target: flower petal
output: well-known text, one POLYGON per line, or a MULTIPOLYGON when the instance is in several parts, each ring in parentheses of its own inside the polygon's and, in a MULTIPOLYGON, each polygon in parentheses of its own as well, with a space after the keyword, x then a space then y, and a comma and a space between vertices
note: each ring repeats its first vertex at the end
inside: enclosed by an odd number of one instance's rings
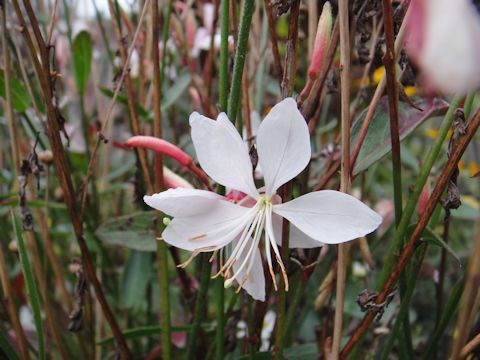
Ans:
POLYGON ((174 188, 150 196, 146 194, 143 199, 145 203, 151 207, 161 211, 170 216, 175 217, 179 216, 186 217, 206 213, 215 206, 217 201, 224 201, 222 196, 209 191, 183 188, 174 188))
POLYGON ((468 0, 453 1, 449 0, 417 0, 412 2, 412 7, 408 21, 408 32, 407 49, 412 57, 416 60, 423 73, 431 85, 448 94, 464 93, 474 90, 480 86, 480 71, 478 65, 480 58, 480 17, 472 1, 468 0), (457 24, 454 28, 449 24, 457 24))
POLYGON ((162 237, 164 241, 173 246, 190 251, 212 251, 223 247, 235 239, 243 230, 247 224, 251 222, 257 210, 236 205, 226 201, 220 200, 215 202, 213 206, 206 211, 193 216, 174 218, 162 233, 162 237))
MULTIPOLYGON (((265 301, 265 279, 260 251, 256 248, 254 257, 255 256, 253 264, 248 277, 245 282, 241 285, 244 290, 254 299, 260 301, 265 301)), ((238 269, 240 265, 245 259, 241 256, 240 256, 233 266, 234 273, 237 273, 238 269)), ((245 267, 238 272, 238 276, 236 278, 240 283, 246 274, 246 269, 245 267)))
POLYGON ((259 157, 259 163, 264 174, 267 196, 273 195, 280 186, 296 176, 306 167, 311 157, 311 152, 310 139, 307 125, 305 120, 299 111, 295 101, 291 98, 287 98, 282 101, 273 107, 269 113, 261 123, 257 136, 257 150, 259 157))
POLYGON ((287 219, 294 225, 307 235, 314 239, 327 244, 336 244, 348 241, 365 235, 375 230, 380 224, 382 220, 381 216, 357 199, 349 195, 337 191, 327 190, 309 193, 286 203, 273 206, 273 211, 287 219))
POLYGON ((209 176, 217 182, 227 187, 241 191, 255 198, 259 197, 253 180, 252 171, 252 166, 248 152, 240 135, 224 113, 222 113, 218 116, 217 121, 212 120, 195 112, 190 115, 191 135, 201 167, 209 176))
MULTIPOLYGON (((321 247, 325 244, 320 241, 316 240, 312 238, 303 232, 294 225, 290 223, 289 240, 289 248, 303 248, 307 249, 321 247)), ((282 238, 282 228, 283 218, 273 212, 272 217, 273 228, 275 236, 275 239, 278 245, 281 246, 282 238)))

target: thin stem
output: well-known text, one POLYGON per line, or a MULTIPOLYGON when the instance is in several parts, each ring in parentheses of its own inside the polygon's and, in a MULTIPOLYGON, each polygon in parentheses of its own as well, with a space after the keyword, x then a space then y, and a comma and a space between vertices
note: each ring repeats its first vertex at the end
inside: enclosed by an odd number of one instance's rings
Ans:
POLYGON ((222 111, 226 111, 228 104, 228 47, 229 25, 229 0, 221 0, 221 7, 220 22, 221 30, 220 53, 219 78, 219 100, 222 111))
POLYGON ((209 254, 203 253, 199 255, 200 258, 201 274, 199 289, 196 300, 195 311, 192 327, 188 340, 187 346, 187 350, 185 360, 191 360, 198 357, 197 350, 197 339, 200 331, 201 323, 203 316, 206 304, 206 298, 210 281, 211 265, 209 261, 209 254))
POLYGON ((5 99, 5 109, 8 125, 10 140, 10 144, 12 153, 13 167, 18 177, 20 174, 20 155, 18 145, 19 144, 18 140, 17 127, 15 123, 15 117, 13 112, 12 97, 12 82, 11 75, 12 75, 10 59, 10 52, 8 48, 8 41, 7 36, 8 32, 7 23, 6 2, 1 5, 0 3, 1 8, 2 26, 2 45, 4 65, 5 99))
MULTIPOLYGON (((48 127, 48 136, 54 157, 54 161, 58 176, 59 182, 64 193, 65 202, 82 256, 82 261, 84 266, 86 277, 91 283, 95 291, 97 298, 101 305, 106 318, 118 343, 121 352, 126 359, 130 359, 131 355, 125 340, 111 309, 107 302, 101 285, 96 276, 95 270, 90 253, 83 234, 83 224, 77 210, 76 201, 76 197, 73 186, 70 169, 60 136, 60 130, 55 107, 52 101, 53 93, 50 69, 49 64, 47 47, 41 36, 36 36, 37 45, 40 50, 40 62, 37 57, 35 46, 28 31, 23 31, 24 38, 36 71, 40 80, 44 104, 46 108, 48 127)), ((25 0, 25 8, 30 20, 30 26, 33 28, 36 35, 40 33, 34 13, 28 0, 25 0)), ((21 9, 17 0, 12 1, 18 19, 24 30, 29 28, 26 22, 21 9)))
POLYGON ((480 252, 480 220, 477 220, 476 225, 476 233, 474 242, 469 260, 468 269, 466 274, 465 287, 462 296, 460 308, 455 329, 456 335, 453 342, 450 359, 460 359, 460 353, 462 349, 467 341, 471 328, 472 321, 477 315, 477 311, 478 307, 476 303, 476 299, 479 293, 478 282, 478 275, 480 272, 480 258, 478 255, 480 252))
MULTIPOLYGON (((154 136, 158 138, 162 138, 162 121, 161 114, 162 82, 164 78, 164 74, 166 54, 166 40, 168 37, 168 26, 171 12, 172 0, 168 1, 165 14, 162 38, 164 47, 162 55, 162 64, 160 69, 160 63, 158 47, 159 39, 159 15, 158 0, 151 0, 151 7, 152 38, 151 56, 153 67, 153 75, 152 79, 153 89, 153 101, 154 117, 153 128, 154 136)), ((167 360, 171 359, 171 346, 170 335, 171 331, 170 316, 169 284, 167 246, 164 241, 157 241, 157 256, 158 278, 160 293, 160 324, 162 328, 161 335, 163 358, 167 360)), ((163 156, 159 152, 155 152, 155 172, 156 176, 154 184, 154 188, 156 192, 162 191, 164 187, 163 174, 163 156)), ((161 236, 163 214, 157 211, 157 236, 161 236)))
MULTIPOLYGON (((398 227, 402 214, 402 185, 401 160, 398 103, 398 95, 396 69, 395 65, 396 63, 394 31, 392 3, 388 0, 382 0, 386 51, 383 60, 385 67, 386 85, 388 98, 392 155, 393 185, 393 190, 395 217, 395 226, 398 227)), ((409 314, 406 313, 403 324, 404 337, 406 341, 404 348, 411 354, 408 355, 412 358, 413 354, 411 343, 411 336, 409 314)), ((402 298, 405 291, 406 283, 406 275, 402 273, 400 281, 400 289, 402 298)))
POLYGON ((272 0, 264 0, 265 8, 266 13, 269 27, 269 33, 270 39, 272 46, 272 50, 274 62, 274 67, 276 75, 280 85, 281 85, 281 80, 283 76, 282 64, 281 63, 277 40, 275 22, 271 1, 272 0))
MULTIPOLYGON (((297 62, 298 40, 298 23, 300 7, 300 1, 297 0, 291 4, 288 34, 285 57, 283 77, 281 84, 282 99, 292 95, 297 62)), ((287 297, 288 285, 282 277, 282 282, 283 286, 280 287, 277 298, 277 309, 275 329, 275 343, 274 358, 278 360, 283 359, 283 353, 285 334, 286 301, 287 297)), ((282 220, 282 241, 281 254, 282 260, 285 264, 289 257, 289 235, 290 223, 285 219, 282 220)), ((291 199, 291 183, 287 182, 280 190, 280 194, 284 203, 291 199)))
MULTIPOLYGON (((406 244, 398 257, 398 261, 393 260, 391 264, 387 263, 384 268, 388 267, 388 271, 382 284, 383 284, 375 301, 377 305, 384 303, 390 294, 402 271, 403 271, 419 242, 420 237, 427 225, 444 190, 457 166, 460 159, 477 130, 480 125, 480 112, 479 111, 466 127, 465 134, 460 137, 456 146, 452 151, 448 161, 441 173, 433 191, 429 198, 424 211, 409 238, 406 244)), ((344 359, 361 339, 376 315, 374 312, 369 311, 354 331, 350 339, 342 351, 341 358, 344 359)), ((433 165, 433 160, 428 160, 424 166, 425 169, 429 164, 433 165)), ((401 224, 408 213, 405 209, 401 224)), ((452 108, 456 108, 459 103, 452 103, 452 108)), ((397 254, 400 248, 392 254, 397 254)), ((399 234, 400 226, 396 233, 399 234)), ((421 173, 426 171, 422 168, 421 173)), ((406 209, 409 208, 407 203, 406 209)), ((397 239, 398 235, 394 238, 397 239)))
POLYGON ((388 277, 395 263, 397 255, 403 244, 403 238, 409 225, 410 219, 415 211, 418 200, 432 168, 440 152, 443 143, 451 127, 454 117, 455 112, 462 99, 462 96, 457 96, 452 101, 436 138, 425 158, 425 162, 421 169, 413 191, 408 200, 399 223, 395 232, 392 244, 386 262, 378 279, 377 288, 381 288, 388 277))
POLYGON ((400 327, 404 326, 404 319, 408 319, 407 315, 408 313, 411 301, 415 288, 416 281, 418 277, 425 254, 428 246, 424 243, 416 250, 413 262, 412 270, 409 275, 409 278, 407 283, 406 290, 402 296, 402 299, 400 309, 396 317, 394 325, 391 331, 382 353, 382 360, 387 360, 390 354, 395 341, 399 336, 400 327))
POLYGON ((239 27, 239 31, 236 52, 234 61, 234 65, 229 97, 228 102, 228 118, 234 123, 238 109, 240 98, 241 85, 244 66, 246 58, 250 28, 252 18, 255 6, 255 0, 245 0, 242 11, 239 27))
MULTIPOLYGON (((342 148, 341 163, 341 176, 340 191, 348 193, 350 188, 350 42, 349 27, 348 0, 339 0, 339 15, 340 41, 340 58, 341 80, 341 144, 342 148)), ((343 315, 345 291, 346 272, 348 253, 348 245, 341 243, 338 247, 337 278, 336 289, 336 300, 332 352, 332 359, 336 360, 339 356, 343 322, 343 315)))
MULTIPOLYGON (((229 25, 229 0, 221 0, 220 9, 220 23, 221 29, 220 52, 219 79, 219 101, 221 110, 226 112, 228 104, 228 47, 229 25)), ((224 280, 220 278, 215 281, 215 293, 217 313, 217 323, 215 345, 216 359, 223 360, 224 356, 224 334, 225 316, 224 301, 225 295, 224 280)), ((222 254, 218 254, 217 259, 217 264, 220 265, 222 258, 222 254)), ((219 187, 218 192, 224 192, 224 187, 219 187)))

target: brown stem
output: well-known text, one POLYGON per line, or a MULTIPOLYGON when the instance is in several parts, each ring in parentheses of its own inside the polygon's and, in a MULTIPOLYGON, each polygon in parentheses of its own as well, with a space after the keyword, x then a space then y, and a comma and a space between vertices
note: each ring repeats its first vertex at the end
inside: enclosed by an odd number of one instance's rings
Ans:
MULTIPOLYGON (((459 139, 457 145, 452 152, 448 161, 442 171, 434 189, 428 200, 424 211, 408 240, 400 255, 398 260, 378 296, 376 300, 376 304, 382 304, 386 299, 392 290, 413 253, 419 243, 420 238, 427 225, 432 214, 444 190, 457 166, 460 159, 472 139, 480 124, 480 111, 477 111, 474 117, 467 126, 465 134, 459 139)), ((353 332, 348 342, 343 349, 340 355, 340 359, 345 359, 362 337, 376 316, 373 312, 368 312, 364 317, 362 321, 353 332)))
POLYGON ((265 7, 269 26, 269 35, 272 46, 272 50, 274 62, 274 67, 276 75, 280 85, 280 87, 282 83, 283 73, 281 61, 275 28, 275 21, 272 7, 271 0, 264 0, 265 7))
MULTIPOLYGON (((339 11, 340 47, 341 92, 341 144, 342 148, 341 161, 341 171, 340 192, 348 193, 350 189, 350 42, 348 0, 339 0, 339 11)), ((346 270, 348 259, 348 245, 344 244, 339 244, 338 249, 337 275, 336 290, 336 300, 332 349, 332 359, 337 360, 339 355, 343 323, 343 315, 345 291, 346 270)))
MULTIPOLYGON (((116 339, 124 358, 128 359, 132 358, 123 335, 107 302, 100 283, 97 278, 89 250, 83 235, 83 224, 79 217, 76 204, 76 200, 71 177, 71 173, 64 148, 60 136, 60 130, 55 108, 53 102, 53 93, 47 47, 42 38, 39 29, 38 23, 28 0, 24 0, 31 25, 36 35, 37 43, 41 56, 41 65, 36 58, 36 53, 34 44, 28 31, 23 31, 24 38, 40 80, 43 98, 47 114, 48 129, 47 133, 54 157, 54 161, 57 172, 59 182, 63 191, 67 208, 82 256, 82 260, 87 278, 94 288, 96 296, 102 307, 102 309, 116 339)), ((18 0, 12 0, 17 17, 23 29, 27 29, 28 27, 19 5, 18 0)))

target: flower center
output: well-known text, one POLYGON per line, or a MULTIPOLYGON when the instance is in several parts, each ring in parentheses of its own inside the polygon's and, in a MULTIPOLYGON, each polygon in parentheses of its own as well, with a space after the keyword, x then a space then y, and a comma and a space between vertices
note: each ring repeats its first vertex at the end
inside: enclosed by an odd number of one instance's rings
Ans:
POLYGON ((255 205, 252 209, 251 221, 247 222, 243 230, 237 239, 233 243, 233 247, 225 264, 220 264, 220 268, 218 272, 214 277, 221 275, 226 279, 224 283, 225 287, 230 287, 235 279, 239 283, 238 292, 243 284, 248 280, 253 281, 251 271, 256 262, 263 263, 260 254, 257 250, 264 232, 264 245, 265 256, 273 282, 275 288, 277 291, 277 286, 273 267, 271 249, 273 248, 275 258, 280 267, 284 280, 286 290, 288 291, 288 281, 283 263, 281 259, 273 228, 272 213, 273 204, 267 197, 261 196, 255 205))

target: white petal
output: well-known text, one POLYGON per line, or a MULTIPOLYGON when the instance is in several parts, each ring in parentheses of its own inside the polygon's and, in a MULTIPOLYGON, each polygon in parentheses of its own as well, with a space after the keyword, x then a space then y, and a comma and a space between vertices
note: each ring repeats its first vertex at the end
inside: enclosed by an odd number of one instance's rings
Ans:
POLYGON ((209 191, 193 189, 179 188, 170 189, 160 193, 144 196, 144 202, 151 207, 161 211, 170 216, 175 217, 179 216, 186 217, 204 213, 210 211, 215 205, 217 201, 224 201, 220 195, 209 191))
POLYGON ((226 201, 221 200, 215 202, 214 206, 206 212, 187 217, 175 217, 161 234, 164 241, 173 246, 186 250, 192 251, 196 250, 205 251, 212 251, 223 247, 235 239, 243 230, 246 225, 250 222, 256 210, 236 205, 226 201))
POLYGON ((291 98, 287 98, 282 101, 273 107, 269 113, 261 123, 257 136, 257 149, 260 163, 264 176, 267 193, 267 197, 273 195, 279 187, 300 173, 307 165, 311 157, 311 152, 310 139, 307 125, 305 120, 299 111, 295 101, 291 98))
POLYGON ((337 191, 327 190, 309 193, 286 203, 273 206, 273 211, 289 220, 294 225, 307 235, 314 239, 327 244, 336 244, 348 241, 365 235, 375 230, 381 223, 382 217, 360 201, 352 196, 337 191))
MULTIPOLYGON (((261 257, 259 249, 255 249, 255 255, 254 262, 251 269, 246 281, 243 283, 242 288, 254 299, 260 301, 265 301, 265 279, 261 257)), ((235 274, 236 274, 240 265, 245 259, 241 256, 240 256, 233 266, 233 270, 235 274)), ((240 283, 246 274, 246 267, 244 267, 238 274, 236 278, 240 283)))
POLYGON ((209 176, 217 182, 227 187, 241 191, 255 198, 259 196, 253 181, 252 170, 252 166, 248 152, 240 135, 224 113, 222 113, 218 116, 217 121, 212 120, 195 112, 190 115, 191 135, 201 167, 209 176))
MULTIPOLYGON (((290 223, 289 240, 289 248, 305 248, 307 249, 321 247, 324 245, 321 241, 316 240, 312 238, 303 232, 294 225, 290 223)), ((273 212, 272 216, 273 228, 275 235, 275 239, 278 245, 281 246, 282 238, 282 228, 283 218, 273 212)))

